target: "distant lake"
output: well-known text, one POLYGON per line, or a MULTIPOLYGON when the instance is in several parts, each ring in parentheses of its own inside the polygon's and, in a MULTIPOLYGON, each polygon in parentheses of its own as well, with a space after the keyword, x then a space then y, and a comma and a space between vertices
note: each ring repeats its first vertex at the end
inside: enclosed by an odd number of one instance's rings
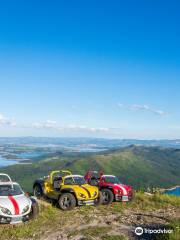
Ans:
POLYGON ((8 160, 4 158, 1 156, 0 157, 0 167, 2 167, 15 164, 19 162, 15 160, 8 160))
POLYGON ((164 194, 172 195, 179 196, 180 196, 180 187, 177 187, 172 189, 166 190, 162 193, 164 194))
POLYGON ((92 153, 100 152, 108 150, 104 148, 105 149, 100 148, 102 149, 94 148, 81 148, 83 149, 78 149, 78 151, 84 153, 82 152, 87 153, 85 152, 89 153, 93 152, 92 153))
MULTIPOLYGON (((39 151, 37 152, 25 152, 17 154, 15 155, 18 157, 23 160, 24 159, 31 159, 42 156, 43 154, 44 156, 44 152, 39 152, 39 151)), ((3 167, 15 164, 17 164, 20 162, 17 160, 11 159, 7 159, 1 156, 0 157, 0 167, 3 167)))
MULTIPOLYGON (((7 159, 4 157, 0 155, 0 167, 3 167, 11 165, 20 163, 24 163, 28 163, 28 160, 36 160, 36 158, 44 156, 49 153, 45 151, 27 151, 25 152, 17 153, 13 154, 20 159, 22 160, 22 161, 18 161, 17 159, 7 159), (24 160, 24 162, 23 161, 23 158, 24 160)), ((87 148, 86 147, 82 148, 72 148, 72 149, 70 148, 72 152, 77 150, 77 152, 96 152, 105 151, 106 149, 91 148, 87 148)))
POLYGON ((17 156, 23 159, 29 159, 39 157, 45 154, 44 152, 38 152, 40 151, 36 152, 35 151, 33 152, 24 152, 17 154, 17 156))

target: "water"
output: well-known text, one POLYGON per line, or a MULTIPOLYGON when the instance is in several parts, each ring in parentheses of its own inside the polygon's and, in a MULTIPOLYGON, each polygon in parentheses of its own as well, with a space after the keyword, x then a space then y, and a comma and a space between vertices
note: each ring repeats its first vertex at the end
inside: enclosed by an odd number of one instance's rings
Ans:
MULTIPOLYGON (((25 160, 27 164, 29 161, 27 160, 35 160, 36 158, 46 156, 46 154, 51 153, 53 153, 53 150, 52 152, 42 151, 27 151, 25 152, 17 153, 13 153, 15 154, 17 158, 21 159, 22 161, 15 160, 13 159, 9 159, 7 160, 0 155, 0 167, 2 167, 19 163, 25 163, 25 160)), ((71 151, 73 152, 75 151, 85 153, 87 152, 88 153, 92 152, 93 153, 99 152, 107 150, 107 149, 100 148, 82 147, 66 147, 71 153, 71 151)), ((56 149, 54 149, 54 152, 56 152, 56 149)))
POLYGON ((179 186, 177 187, 172 189, 166 190, 165 190, 163 194, 174 195, 176 196, 180 196, 180 187, 179 186))
POLYGON ((108 149, 104 149, 90 148, 81 148, 83 149, 78 149, 79 152, 85 153, 88 152, 86 153, 91 153, 92 152, 93 153, 105 151, 108 149))
POLYGON ((19 163, 15 160, 7 160, 1 156, 0 157, 0 167, 2 167, 10 165, 16 164, 19 163))
POLYGON ((41 152, 37 151, 39 152, 25 152, 18 154, 18 158, 19 157, 23 159, 29 159, 39 157, 45 154, 43 153, 45 152, 41 152))
MULTIPOLYGON (((41 152, 24 152, 22 153, 16 154, 16 156, 23 160, 24 159, 31 159, 42 156, 45 153, 41 152)), ((19 161, 18 160, 10 159, 10 160, 2 157, 1 155, 0 157, 0 167, 3 167, 19 163, 19 161)))

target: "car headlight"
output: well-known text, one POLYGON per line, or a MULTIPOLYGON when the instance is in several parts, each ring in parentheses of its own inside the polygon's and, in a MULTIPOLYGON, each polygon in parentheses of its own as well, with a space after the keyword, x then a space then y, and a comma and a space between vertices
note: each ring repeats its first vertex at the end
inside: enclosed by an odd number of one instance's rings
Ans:
POLYGON ((84 194, 80 193, 79 192, 79 196, 82 198, 86 198, 86 196, 84 194))
POLYGON ((29 209, 29 205, 27 205, 27 206, 23 208, 22 214, 27 212, 29 209))
POLYGON ((93 195, 94 197, 97 196, 97 192, 95 191, 93 195))
POLYGON ((117 189, 116 192, 117 194, 121 194, 122 193, 120 189, 117 189))
POLYGON ((12 215, 11 211, 8 209, 0 206, 0 208, 1 212, 5 214, 6 215, 12 215))

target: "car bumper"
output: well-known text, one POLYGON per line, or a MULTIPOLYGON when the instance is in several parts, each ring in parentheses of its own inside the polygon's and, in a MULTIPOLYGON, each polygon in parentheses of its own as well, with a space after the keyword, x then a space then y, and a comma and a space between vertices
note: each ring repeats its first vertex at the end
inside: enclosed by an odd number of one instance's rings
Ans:
POLYGON ((115 200, 118 201, 126 202, 132 199, 129 198, 131 197, 129 196, 115 195, 115 200))
POLYGON ((84 200, 78 200, 78 204, 79 206, 83 206, 84 205, 85 206, 90 205, 94 205, 95 204, 95 200, 88 200, 82 201, 84 200))
POLYGON ((23 215, 17 216, 7 216, 9 217, 1 215, 0 216, 0 224, 16 224, 28 221, 30 217, 30 213, 25 215, 21 216, 23 215))

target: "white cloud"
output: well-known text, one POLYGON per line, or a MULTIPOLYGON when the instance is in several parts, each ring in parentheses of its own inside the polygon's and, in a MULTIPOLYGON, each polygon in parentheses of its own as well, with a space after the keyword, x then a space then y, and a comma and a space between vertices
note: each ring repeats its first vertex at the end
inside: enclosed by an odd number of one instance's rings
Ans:
POLYGON ((84 125, 79 125, 71 124, 63 127, 59 127, 58 130, 63 131, 73 131, 77 132, 75 131, 88 132, 107 132, 111 129, 107 128, 100 127, 98 128, 92 127, 88 127, 84 125))
POLYGON ((118 106, 123 108, 124 106, 124 104, 120 103, 118 103, 118 106))
POLYGON ((132 104, 134 105, 125 106, 124 104, 118 103, 118 107, 126 109, 132 111, 145 111, 153 113, 157 115, 163 116, 167 114, 162 110, 158 110, 150 107, 151 106, 146 105, 132 104))
POLYGON ((153 110, 153 112, 157 114, 163 116, 161 115, 166 115, 166 112, 165 112, 161 110, 153 110))
POLYGON ((150 109, 150 107, 146 105, 139 105, 135 104, 129 107, 133 110, 145 110, 149 111, 150 109))
POLYGON ((9 123, 8 122, 8 121, 6 117, 4 115, 0 114, 0 123, 1 125, 9 123))
POLYGON ((9 125, 15 127, 16 126, 16 122, 15 121, 10 119, 6 117, 2 114, 0 114, 0 125, 9 125))
POLYGON ((41 129, 51 129, 62 132, 90 132, 95 133, 99 132, 99 133, 103 132, 101 133, 106 132, 106 133, 110 130, 109 128, 101 127, 96 127, 98 128, 93 127, 89 127, 85 125, 70 124, 65 126, 58 125, 56 121, 47 120, 47 121, 40 123, 38 122, 34 123, 30 126, 29 126, 30 128, 41 129))
POLYGON ((16 127, 17 125, 18 124, 14 121, 11 121, 9 125, 13 127, 16 127))
POLYGON ((53 125, 57 123, 56 121, 52 120, 47 120, 46 123, 49 124, 53 125))
POLYGON ((40 122, 36 122, 32 124, 32 128, 43 129, 57 129, 58 127, 57 126, 57 122, 53 120, 46 120, 45 122, 41 122, 40 124, 40 122))

